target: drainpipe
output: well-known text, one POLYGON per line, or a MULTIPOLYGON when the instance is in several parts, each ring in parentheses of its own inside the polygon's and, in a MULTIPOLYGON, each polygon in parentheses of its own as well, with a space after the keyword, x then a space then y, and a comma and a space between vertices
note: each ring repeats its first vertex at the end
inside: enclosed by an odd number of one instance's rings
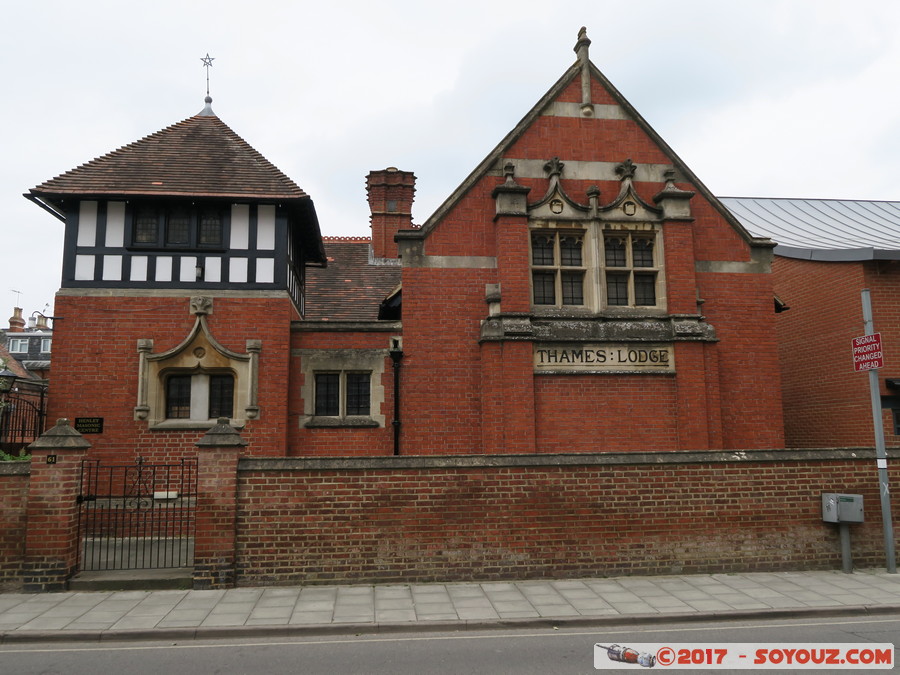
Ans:
POLYGON ((393 437, 394 443, 393 454, 396 456, 400 454, 400 429, 401 425, 400 414, 400 381, 401 363, 403 356, 403 352, 400 347, 400 339, 392 339, 392 346, 389 351, 389 355, 393 363, 394 399, 394 412, 392 424, 394 436, 393 437))

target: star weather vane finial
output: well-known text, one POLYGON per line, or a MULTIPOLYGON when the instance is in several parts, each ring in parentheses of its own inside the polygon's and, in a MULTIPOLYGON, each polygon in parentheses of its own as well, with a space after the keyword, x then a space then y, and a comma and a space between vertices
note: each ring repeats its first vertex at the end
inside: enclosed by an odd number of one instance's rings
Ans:
POLYGON ((207 56, 201 58, 201 59, 206 70, 207 96, 209 96, 209 69, 213 66, 212 61, 215 60, 213 56, 211 58, 207 52, 207 56))

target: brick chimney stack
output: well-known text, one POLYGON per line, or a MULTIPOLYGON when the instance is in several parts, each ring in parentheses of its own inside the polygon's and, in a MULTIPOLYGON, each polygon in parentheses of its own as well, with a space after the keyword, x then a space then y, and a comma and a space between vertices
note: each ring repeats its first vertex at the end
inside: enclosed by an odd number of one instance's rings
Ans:
POLYGON ((22 315, 23 311, 22 308, 14 307, 13 314, 9 319, 9 332, 24 332, 26 323, 22 315))
POLYGON ((383 170, 370 172, 367 178, 367 194, 371 214, 370 219, 372 234, 373 255, 377 258, 397 258, 398 254, 394 236, 400 229, 410 229, 412 225, 412 206, 415 189, 415 175, 411 172, 401 171, 393 166, 383 170))

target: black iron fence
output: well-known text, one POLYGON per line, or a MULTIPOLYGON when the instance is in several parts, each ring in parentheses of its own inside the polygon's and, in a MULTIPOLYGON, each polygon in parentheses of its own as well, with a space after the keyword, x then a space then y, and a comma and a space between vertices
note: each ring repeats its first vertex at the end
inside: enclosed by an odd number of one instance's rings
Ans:
POLYGON ((10 454, 17 454, 41 435, 46 427, 46 384, 19 380, 12 391, 0 396, 0 450, 10 454))
POLYGON ((79 504, 80 571, 190 567, 193 563, 197 485, 197 459, 184 459, 175 464, 147 464, 139 457, 135 464, 102 466, 99 460, 84 460, 82 464, 81 487, 77 500, 79 504))

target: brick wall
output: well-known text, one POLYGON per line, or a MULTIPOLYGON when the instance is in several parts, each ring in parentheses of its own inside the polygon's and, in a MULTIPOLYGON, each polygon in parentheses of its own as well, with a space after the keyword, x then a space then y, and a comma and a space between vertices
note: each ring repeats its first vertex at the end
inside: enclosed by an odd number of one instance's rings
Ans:
POLYGON ((330 332, 319 330, 303 330, 296 326, 291 335, 291 384, 288 394, 288 456, 330 456, 391 455, 393 451, 394 386, 392 361, 386 355, 379 385, 383 388, 384 399, 378 412, 385 417, 385 425, 380 428, 357 428, 347 427, 325 428, 306 428, 301 426, 300 420, 306 405, 302 395, 305 376, 301 369, 302 358, 298 350, 331 350, 338 349, 387 350, 394 333, 381 331, 375 332, 353 331, 330 332))
MULTIPOLYGON (((57 321, 54 343, 54 365, 53 386, 49 393, 48 419, 86 417, 103 417, 103 434, 90 434, 91 456, 109 461, 130 461, 139 455, 152 462, 175 461, 195 454, 195 444, 205 431, 148 430, 148 423, 134 420, 133 410, 137 402, 138 376, 137 340, 147 338, 154 339, 153 353, 158 353, 175 347, 188 336, 196 317, 189 312, 191 296, 167 297, 110 297, 69 295, 62 293, 57 296, 57 314, 65 318, 57 321)), ((213 313, 206 318, 213 337, 226 348, 239 353, 246 352, 246 339, 262 339, 262 350, 259 357, 259 418, 248 422, 241 434, 253 444, 253 454, 282 456, 286 453, 288 426, 286 389, 291 386, 289 369, 290 325, 296 315, 286 295, 282 298, 237 298, 213 297, 213 313)))
MULTIPOLYGON (((886 366, 880 373, 881 394, 893 394, 884 387, 885 377, 900 377, 900 310, 897 299, 900 291, 900 272, 890 264, 849 262, 843 263, 816 262, 777 257, 774 264, 775 292, 791 308, 777 316, 778 352, 783 378, 783 391, 786 444, 790 447, 850 446, 874 442, 868 375, 854 372, 850 346, 852 338, 864 334, 861 298, 861 289, 871 288, 875 330, 882 332, 885 347, 886 366)), ((886 445, 900 447, 900 437, 894 434, 889 410, 883 413, 886 445)))
MULTIPOLYGON (((821 491, 833 491, 864 494, 866 523, 852 526, 852 554, 858 568, 885 564, 874 453, 869 451, 799 451, 723 453, 639 453, 591 455, 314 460, 242 460, 239 469, 237 583, 268 584, 499 579, 628 574, 696 573, 841 568, 838 528, 821 521, 821 491)), ((891 481, 900 480, 895 461, 891 481)))
POLYGON ((18 589, 21 584, 21 574, 25 548, 26 516, 30 463, 18 462, 0 462, 0 529, 0 591, 18 589))

